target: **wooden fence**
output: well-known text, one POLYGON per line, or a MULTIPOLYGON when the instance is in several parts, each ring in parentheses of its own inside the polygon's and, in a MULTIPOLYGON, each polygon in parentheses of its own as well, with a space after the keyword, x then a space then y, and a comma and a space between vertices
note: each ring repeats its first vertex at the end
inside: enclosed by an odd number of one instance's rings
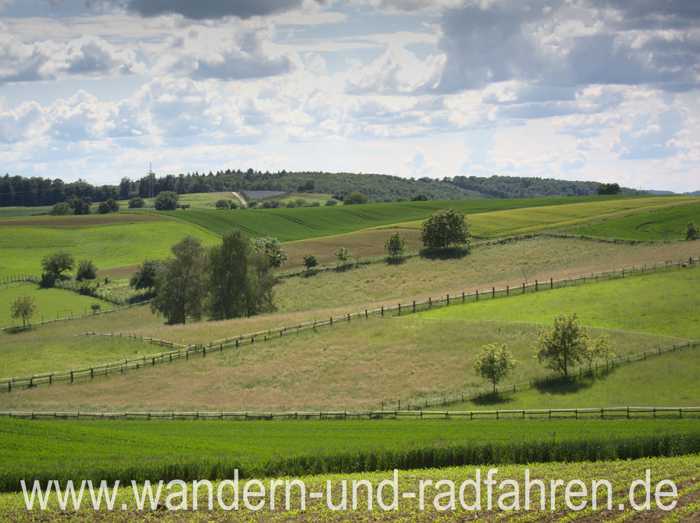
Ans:
MULTIPOLYGON (((117 373, 123 374, 127 371, 188 358, 198 355, 204 357, 213 352, 221 352, 225 349, 245 346, 324 327, 375 317, 393 317, 420 312, 439 307, 519 295, 553 289, 580 285, 595 282, 629 277, 633 275, 669 270, 700 264, 700 258, 690 258, 684 261, 656 263, 649 265, 636 266, 571 278, 545 281, 524 282, 519 286, 497 289, 493 287, 487 291, 477 289, 473 293, 463 292, 458 295, 448 295, 438 298, 430 298, 421 302, 416 301, 406 304, 399 304, 336 316, 332 316, 327 319, 304 322, 297 325, 278 328, 218 340, 205 344, 183 346, 163 340, 158 340, 166 346, 174 349, 166 352, 89 367, 62 372, 47 373, 30 376, 0 379, 0 391, 10 392, 17 388, 26 388, 59 382, 69 383, 117 373)), ((127 334, 117 335, 127 338, 138 338, 127 334)))
POLYGON ((411 410, 323 411, 257 412, 194 411, 186 412, 165 411, 153 412, 122 412, 40 411, 1 411, 0 417, 37 420, 188 420, 214 420, 241 421, 264 420, 340 420, 363 419, 377 420, 386 419, 396 420, 409 419, 429 420, 444 419, 476 420, 485 419, 498 420, 555 419, 588 420, 592 419, 685 418, 700 418, 700 407, 628 407, 536 409, 484 410, 459 411, 411 410))

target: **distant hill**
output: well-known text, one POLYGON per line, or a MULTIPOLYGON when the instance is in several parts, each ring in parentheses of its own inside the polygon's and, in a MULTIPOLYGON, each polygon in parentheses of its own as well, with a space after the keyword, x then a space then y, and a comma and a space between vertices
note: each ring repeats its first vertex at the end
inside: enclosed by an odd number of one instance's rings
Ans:
MULTIPOLYGON (((270 191, 324 193, 342 199, 353 191, 361 192, 374 202, 418 199, 422 200, 480 198, 517 198, 551 196, 583 196, 597 194, 600 183, 528 177, 493 176, 489 177, 459 176, 440 179, 423 178, 417 179, 378 174, 315 172, 263 172, 250 169, 245 171, 237 170, 157 176, 153 173, 135 180, 124 177, 118 185, 96 186, 82 180, 66 183, 58 179, 30 178, 6 175, 0 178, 0 206, 31 206, 50 205, 77 197, 97 202, 111 198, 123 200, 135 196, 148 197, 157 195, 160 191, 174 191, 180 194, 233 191, 270 191)), ((641 194, 644 192, 623 188, 624 194, 641 194)))

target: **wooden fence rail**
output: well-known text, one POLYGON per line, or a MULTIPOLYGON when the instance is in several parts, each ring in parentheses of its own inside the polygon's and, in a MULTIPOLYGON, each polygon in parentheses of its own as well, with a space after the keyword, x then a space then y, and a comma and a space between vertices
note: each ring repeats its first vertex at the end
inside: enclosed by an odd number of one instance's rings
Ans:
POLYGON ((187 412, 166 411, 146 412, 19 411, 0 411, 0 417, 37 420, 204 420, 250 421, 255 420, 313 420, 388 419, 396 420, 407 419, 433 420, 438 419, 457 419, 468 420, 491 419, 499 420, 554 419, 622 419, 645 418, 700 418, 700 407, 662 407, 627 406, 623 407, 536 409, 481 410, 461 411, 412 410, 316 411, 266 412, 191 411, 187 412))
MULTIPOLYGON (((236 348, 299 333, 306 330, 315 330, 321 327, 337 325, 359 319, 367 319, 371 316, 384 317, 405 315, 454 304, 477 302, 484 299, 495 299, 601 281, 628 277, 632 275, 676 269, 700 264, 700 258, 690 258, 686 260, 630 267, 572 278, 544 281, 524 282, 519 286, 498 289, 476 290, 472 293, 464 292, 454 296, 448 295, 438 298, 429 297, 426 301, 391 305, 342 315, 322 320, 307 321, 297 325, 261 331, 218 340, 209 343, 185 346, 164 340, 158 340, 162 346, 169 347, 174 350, 156 354, 62 372, 47 373, 25 377, 17 377, 0 379, 0 391, 11 392, 18 388, 27 388, 60 382, 69 383, 117 373, 123 374, 128 371, 189 358, 196 355, 204 357, 209 353, 231 348, 236 348)), ((126 334, 115 334, 127 338, 139 338, 126 334)))

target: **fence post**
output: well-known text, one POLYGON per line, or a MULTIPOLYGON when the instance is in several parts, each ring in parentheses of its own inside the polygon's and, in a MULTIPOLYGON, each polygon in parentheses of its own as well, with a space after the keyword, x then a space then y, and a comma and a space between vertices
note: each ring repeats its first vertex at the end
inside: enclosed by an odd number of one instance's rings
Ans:
POLYGON ((70 383, 72 384, 74 381, 74 371, 71 370, 70 373, 70 383))
POLYGON ((381 315, 383 318, 384 314, 384 307, 382 304, 381 309, 381 315))
POLYGON ((506 292, 507 296, 510 296, 510 288, 508 284, 506 287, 506 292))
POLYGON ((463 290, 461 294, 462 302, 463 304, 465 301, 465 293, 463 290))
POLYGON ((550 289, 553 289, 554 287, 553 282, 553 278, 550 278, 550 289))
POLYGON ((416 304, 415 299, 412 303, 412 310, 414 314, 416 311, 416 304))
POLYGON ((479 301, 479 293, 478 288, 475 292, 475 295, 476 301, 479 301))
POLYGON ((446 296, 446 304, 449 305, 450 305, 450 296, 448 293, 446 296))
POLYGON ((526 292, 526 284, 524 281, 522 284, 522 294, 525 294, 526 292))
POLYGON ((401 303, 399 303, 398 306, 398 314, 400 317, 401 313, 401 303))
POLYGON ((495 298, 496 296, 496 292, 495 287, 492 287, 492 298, 495 298))
POLYGON ((432 308, 432 298, 430 297, 428 298, 429 308, 432 308))
POLYGON ((368 319, 368 311, 369 310, 365 309, 365 318, 368 319))
POLYGON ((538 291, 538 280, 535 280, 535 291, 538 291))

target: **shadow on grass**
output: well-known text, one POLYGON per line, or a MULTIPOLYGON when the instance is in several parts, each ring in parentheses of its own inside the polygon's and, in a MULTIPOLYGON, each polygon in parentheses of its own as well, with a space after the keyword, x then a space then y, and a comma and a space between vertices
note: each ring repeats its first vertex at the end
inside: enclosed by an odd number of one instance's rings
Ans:
POLYGON ((420 256, 427 259, 438 260, 461 259, 469 254, 469 247, 464 246, 462 247, 456 247, 440 249, 435 249, 425 248, 420 251, 420 256))
POLYGON ((503 393, 499 392, 494 393, 483 394, 473 399, 473 403, 477 405, 497 405, 507 403, 513 400, 510 394, 503 393))
POLYGON ((28 331, 32 330, 32 326, 30 325, 26 325, 28 326, 14 326, 6 328, 5 328, 4 332, 8 333, 9 334, 17 334, 28 331))
POLYGON ((594 372, 587 371, 577 376, 551 378, 538 381, 534 384, 534 388, 541 393, 565 395, 566 394, 573 394, 591 387, 598 381, 604 379, 614 371, 615 367, 611 367, 607 369, 600 369, 594 372))

